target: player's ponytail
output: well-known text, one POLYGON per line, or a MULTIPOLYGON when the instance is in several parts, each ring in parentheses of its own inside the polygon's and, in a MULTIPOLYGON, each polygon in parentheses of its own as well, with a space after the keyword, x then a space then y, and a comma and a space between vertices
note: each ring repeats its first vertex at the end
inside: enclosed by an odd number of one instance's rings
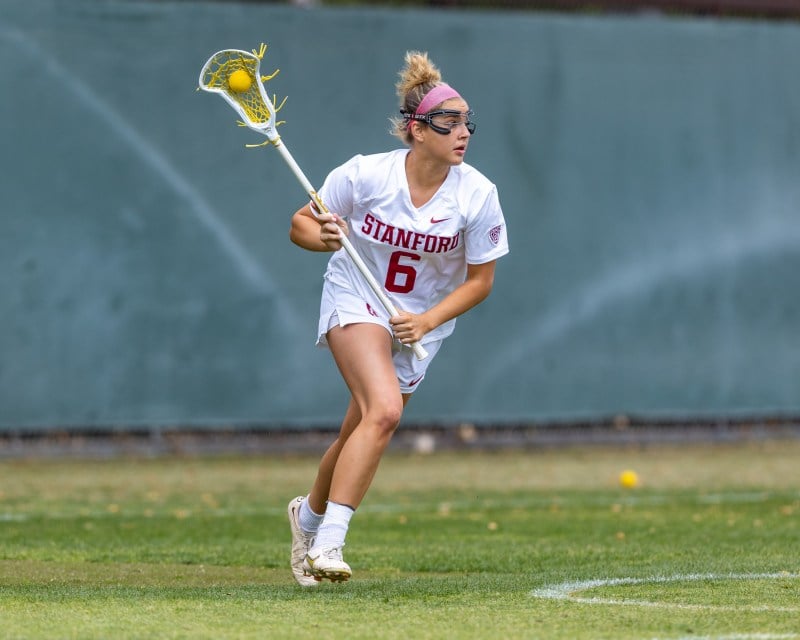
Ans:
MULTIPOLYGON (((401 113, 415 113, 426 94, 432 89, 441 83, 441 74, 439 70, 428 57, 427 52, 408 51, 405 56, 405 66, 399 73, 400 78, 396 84, 396 92, 399 99, 401 113)), ((391 133, 405 143, 409 143, 411 139, 407 120, 401 117, 392 117, 391 121, 392 125, 391 133)))

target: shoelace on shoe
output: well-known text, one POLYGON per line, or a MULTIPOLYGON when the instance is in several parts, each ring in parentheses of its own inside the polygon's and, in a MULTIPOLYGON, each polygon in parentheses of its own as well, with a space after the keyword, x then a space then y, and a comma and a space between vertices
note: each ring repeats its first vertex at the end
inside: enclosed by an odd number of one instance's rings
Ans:
POLYGON ((342 561, 342 548, 344 545, 338 547, 334 547, 323 549, 320 555, 322 555, 329 559, 340 561, 342 561))

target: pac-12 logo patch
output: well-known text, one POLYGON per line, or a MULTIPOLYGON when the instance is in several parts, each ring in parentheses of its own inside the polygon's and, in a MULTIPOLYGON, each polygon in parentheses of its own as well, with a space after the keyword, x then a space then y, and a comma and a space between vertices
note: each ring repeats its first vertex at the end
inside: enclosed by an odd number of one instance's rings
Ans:
POLYGON ((490 241, 496 246, 500 240, 502 232, 503 225, 498 225, 489 230, 488 234, 490 241))

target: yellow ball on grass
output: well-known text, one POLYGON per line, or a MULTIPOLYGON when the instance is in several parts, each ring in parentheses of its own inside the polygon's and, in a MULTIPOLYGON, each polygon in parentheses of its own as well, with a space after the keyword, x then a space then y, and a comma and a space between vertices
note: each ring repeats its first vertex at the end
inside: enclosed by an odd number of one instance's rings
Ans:
POLYGON ((231 74, 228 79, 228 83, 231 90, 238 93, 246 92, 252 86, 252 80, 249 74, 244 69, 238 69, 231 74))
POLYGON ((631 470, 625 470, 620 473, 619 478, 619 482, 622 487, 628 489, 636 488, 639 484, 639 479, 638 475, 635 471, 631 470))

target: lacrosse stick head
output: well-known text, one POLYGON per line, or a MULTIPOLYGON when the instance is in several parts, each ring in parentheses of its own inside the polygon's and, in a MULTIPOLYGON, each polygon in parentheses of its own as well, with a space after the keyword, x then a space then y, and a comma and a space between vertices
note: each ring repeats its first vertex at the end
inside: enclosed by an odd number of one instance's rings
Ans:
POLYGON ((242 124, 266 136, 273 142, 278 140, 276 113, 280 107, 276 108, 266 93, 263 83, 277 75, 278 71, 268 76, 261 76, 260 64, 267 47, 263 43, 258 51, 249 52, 235 49, 222 50, 212 55, 202 68, 199 78, 200 89, 221 95, 237 112, 242 120, 242 124), (241 82, 241 72, 246 73, 251 82, 241 82), (236 72, 238 81, 231 82, 231 78, 236 72))

